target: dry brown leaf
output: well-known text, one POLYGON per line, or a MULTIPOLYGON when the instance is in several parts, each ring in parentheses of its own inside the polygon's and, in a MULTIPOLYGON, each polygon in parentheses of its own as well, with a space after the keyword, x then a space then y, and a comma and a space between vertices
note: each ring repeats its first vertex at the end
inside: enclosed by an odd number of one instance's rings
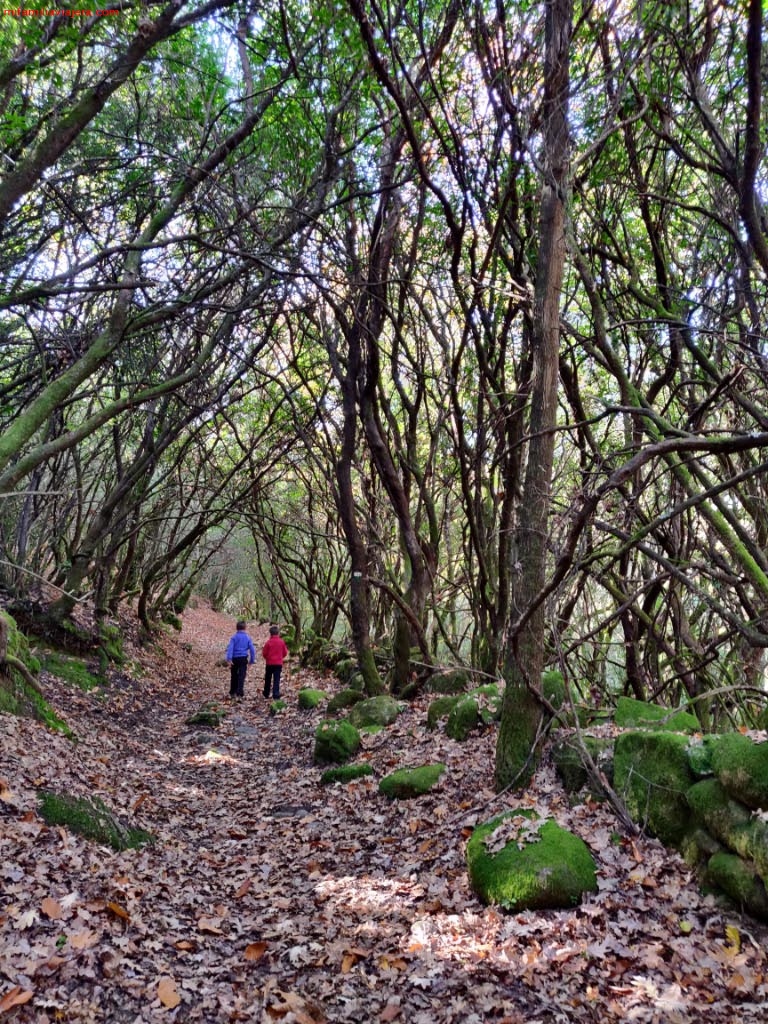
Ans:
POLYGON ((252 943, 245 948, 244 959, 247 961, 258 961, 265 953, 268 947, 268 943, 263 941, 252 943))
POLYGON ((398 1004, 392 1003, 388 1003, 380 1015, 379 1020, 385 1024, 396 1019, 402 1013, 402 1007, 398 1004))
POLYGON ((45 897, 41 903, 41 910, 50 920, 59 920, 63 915, 62 907, 58 901, 50 897, 45 897))
POLYGON ((162 976, 158 984, 157 991, 157 996, 165 1007, 172 1009, 179 1005, 181 998, 177 991, 175 980, 169 976, 162 976))
POLYGON ((106 904, 107 911, 116 917, 126 921, 130 921, 130 916, 127 910, 117 903, 111 901, 106 904))
POLYGON ((88 948, 96 944, 99 939, 99 933, 86 929, 68 936, 69 945, 73 948, 79 950, 88 948))
POLYGON ((25 989, 17 985, 3 996, 0 1000, 0 1013, 3 1013, 10 1009, 28 1002, 33 998, 34 991, 25 989))
POLYGON ((249 892, 253 884, 251 879, 246 879, 239 887, 235 893, 235 898, 241 898, 249 892))
POLYGON ((222 935, 223 931, 219 926, 220 922, 220 918, 208 917, 203 916, 198 919, 197 924, 199 930, 206 933, 218 935, 222 935))

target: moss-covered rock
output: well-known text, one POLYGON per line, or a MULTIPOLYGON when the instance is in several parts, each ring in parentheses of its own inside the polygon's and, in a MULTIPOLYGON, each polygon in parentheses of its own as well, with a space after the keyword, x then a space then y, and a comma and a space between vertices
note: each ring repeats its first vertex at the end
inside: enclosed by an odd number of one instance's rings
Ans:
POLYGON ((348 716, 348 721, 358 729, 373 726, 385 727, 392 724, 397 718, 400 713, 400 704, 393 698, 386 693, 357 702, 350 710, 348 716))
POLYGON ((352 758, 360 748, 361 739, 358 731, 348 720, 325 720, 316 728, 315 737, 314 759, 316 763, 335 763, 342 764, 352 758))
POLYGON ((470 881, 473 889, 484 903, 496 905, 508 910, 569 908, 580 903, 584 894, 597 890, 596 866, 590 851, 581 839, 552 821, 539 818, 531 810, 511 810, 478 827, 469 840, 466 855, 470 881))
POLYGON ((756 870, 766 884, 768 884, 768 824, 759 817, 755 817, 745 805, 731 797, 723 785, 716 779, 705 779, 692 786, 687 793, 687 799, 694 816, 694 820, 712 836, 731 851, 752 862, 756 870))
POLYGON ((195 727, 215 728, 219 726, 227 714, 226 709, 214 701, 207 701, 195 712, 186 719, 186 724, 195 727))
MULTIPOLYGON (((578 739, 573 735, 556 742, 552 749, 552 758, 557 774, 567 792, 576 794, 589 784, 589 771, 578 739)), ((590 758, 593 762, 606 776, 610 782, 613 776, 613 763, 612 758, 613 740, 582 734, 582 741, 590 758)), ((593 786, 593 795, 598 796, 604 795, 601 788, 596 782, 593 786)))
POLYGON ((122 666, 126 660, 123 648, 123 638, 119 625, 101 621, 98 632, 99 642, 98 647, 99 669, 101 676, 105 675, 111 664, 122 666))
POLYGON ((366 698, 361 691, 350 688, 346 688, 337 693, 328 703, 327 710, 329 714, 336 714, 341 711, 353 706, 366 698))
POLYGON ((720 889, 738 906, 741 911, 761 920, 768 921, 768 893, 762 880, 757 874, 754 867, 735 854, 720 852, 711 857, 707 866, 706 881, 720 889))
POLYGON ((696 780, 688 764, 687 752, 688 740, 686 736, 669 732, 634 731, 625 733, 617 737, 614 748, 614 787, 625 802, 632 820, 647 828, 663 842, 675 846, 679 845, 691 824, 691 813, 686 794, 696 780))
POLYGON ((336 664, 335 669, 335 673, 338 679, 343 683, 349 683, 352 677, 358 670, 358 666, 357 661, 353 658, 342 658, 336 664))
POLYGON ((287 708, 287 704, 285 700, 281 698, 276 699, 271 701, 269 705, 269 714, 274 717, 283 713, 287 708))
POLYGON ((382 778, 379 784, 379 792, 391 799, 411 799, 422 795, 430 791, 437 783, 445 771, 445 765, 440 763, 433 763, 411 768, 405 768, 397 770, 382 778))
POLYGON ((325 691, 313 688, 303 688, 298 691, 297 699, 299 708, 306 710, 312 710, 318 707, 321 702, 327 699, 328 695, 325 691))
POLYGON ((499 721, 501 716, 502 694, 497 684, 489 683, 476 688, 468 694, 477 702, 478 714, 482 723, 488 725, 495 721, 499 721))
POLYGON ((345 765, 325 770, 320 777, 321 784, 325 784, 339 783, 346 784, 360 778, 373 775, 373 770, 369 764, 364 763, 362 764, 355 764, 345 765))
POLYGON ((440 721, 447 718, 451 711, 462 698, 462 695, 446 696, 438 697, 431 701, 427 713, 427 729, 434 730, 440 721))
POLYGON ((425 692, 449 695, 461 694, 467 690, 471 682, 471 675, 468 670, 462 668, 438 670, 431 675, 424 685, 425 692))
POLYGON ((477 699, 473 696, 468 695, 461 698, 449 712, 446 723, 446 734, 453 739, 462 742, 466 740, 472 731, 479 727, 481 722, 480 711, 477 699))
POLYGON ((622 696, 618 701, 614 718, 615 724, 622 728, 645 728, 657 731, 664 731, 694 733, 701 731, 701 726, 696 716, 684 711, 677 711, 657 705, 622 696))
POLYGON ((695 740, 690 743, 687 749, 688 762, 692 772, 698 778, 704 778, 713 774, 712 759, 712 744, 716 737, 705 735, 699 740, 695 740))
POLYGON ((0 650, 5 646, 5 661, 0 663, 0 711, 20 717, 31 717, 71 738, 75 737, 67 725, 55 712, 46 700, 35 677, 40 671, 40 661, 32 655, 27 637, 20 631, 13 616, 4 611, 0 611, 0 650))
POLYGON ((711 746, 712 770, 729 794, 752 809, 768 809, 768 742, 757 743, 738 733, 730 733, 717 737, 711 746))
POLYGON ((79 798, 66 794, 43 791, 38 794, 40 803, 40 813, 48 825, 64 825, 74 832, 99 843, 110 846, 116 850, 134 848, 154 841, 154 837, 148 832, 125 825, 120 818, 112 813, 99 798, 79 798))

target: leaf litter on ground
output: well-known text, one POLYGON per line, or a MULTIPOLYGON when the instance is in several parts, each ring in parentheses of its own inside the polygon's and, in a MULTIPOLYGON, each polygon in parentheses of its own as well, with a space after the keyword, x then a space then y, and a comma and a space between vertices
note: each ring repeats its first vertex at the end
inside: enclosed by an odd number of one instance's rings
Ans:
POLYGON ((325 712, 299 710, 295 695, 302 685, 334 692, 342 688, 330 675, 295 669, 285 683, 286 711, 273 717, 261 694, 259 665, 249 670, 244 702, 227 705, 228 679, 220 657, 233 623, 201 604, 185 613, 181 638, 164 637, 161 652, 132 651, 144 668, 138 680, 126 676, 98 692, 76 692, 52 676, 44 678, 46 694, 79 738, 77 744, 30 721, 0 715, 0 1016, 19 1024, 67 1022, 313 1022, 400 1021, 410 1024, 625 1021, 742 1024, 764 1020, 768 1003, 767 929, 703 896, 680 857, 647 837, 624 837, 609 807, 593 802, 570 805, 546 759, 527 792, 496 797, 491 787, 495 731, 488 727, 463 744, 425 728, 427 701, 419 698, 384 732, 364 737, 360 756, 375 772, 346 785, 321 786, 312 758, 314 730, 325 712), (502 812, 523 807, 535 811, 524 827, 549 816, 585 839, 599 864, 599 890, 576 908, 557 912, 505 914, 481 904, 469 888, 463 852, 472 827, 502 812), (47 827, 37 813, 36 791, 46 788, 99 798, 122 819, 155 835, 155 844, 118 852, 89 842, 61 827, 47 827), (397 768, 437 761, 448 767, 438 787, 418 800, 390 801, 378 793, 378 778, 397 768), (185 721, 205 700, 224 702, 229 712, 216 730, 190 728, 185 721))

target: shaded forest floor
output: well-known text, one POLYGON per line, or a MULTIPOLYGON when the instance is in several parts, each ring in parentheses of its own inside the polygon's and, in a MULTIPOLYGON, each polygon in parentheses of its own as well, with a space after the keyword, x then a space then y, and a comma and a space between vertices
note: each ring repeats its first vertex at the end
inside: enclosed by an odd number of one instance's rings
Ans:
MULTIPOLYGON (((16 1022, 280 1022, 303 1024, 370 1021, 439 1024, 638 1021, 732 1023, 765 1021, 768 1010, 768 930, 702 897, 681 860, 651 839, 621 840, 610 812, 594 803, 570 807, 546 762, 525 795, 494 797, 491 787, 495 733, 492 729, 462 745, 425 729, 427 701, 416 701, 389 730, 363 740, 374 777, 324 788, 312 760, 314 730, 323 713, 298 710, 295 693, 302 684, 338 691, 336 680, 293 670, 283 685, 288 710, 273 718, 261 693, 261 663, 249 671, 244 702, 233 706, 219 730, 190 729, 184 720, 206 700, 226 698, 229 672, 219 664, 233 622, 201 606, 185 613, 182 635, 163 639, 164 653, 142 654, 143 674, 121 677, 104 690, 83 693, 49 676, 43 680, 47 697, 77 735, 77 744, 32 722, 0 714, 0 1018, 16 1022), (468 887, 463 848, 473 825, 520 802, 545 808, 586 840, 600 864, 599 892, 571 911, 509 915, 482 906, 468 887), (43 822, 37 812, 36 790, 44 788, 100 797, 112 810, 158 838, 153 846, 118 853, 43 822), (390 802, 378 794, 376 780, 394 768, 441 760, 449 767, 438 789, 416 801, 390 802)), ((267 633, 252 630, 258 647, 267 633)))

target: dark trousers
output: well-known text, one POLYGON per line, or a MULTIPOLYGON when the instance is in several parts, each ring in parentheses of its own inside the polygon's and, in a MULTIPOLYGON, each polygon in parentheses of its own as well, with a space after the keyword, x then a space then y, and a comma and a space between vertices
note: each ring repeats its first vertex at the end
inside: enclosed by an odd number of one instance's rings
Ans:
POLYGON ((248 656, 236 657, 232 659, 230 685, 230 696, 238 696, 242 697, 244 694, 244 684, 246 676, 248 663, 248 656))
POLYGON ((265 672, 264 689, 263 693, 264 697, 270 697, 270 686, 272 686, 272 694, 275 699, 279 699, 280 695, 280 682, 282 665, 267 665, 265 672))

